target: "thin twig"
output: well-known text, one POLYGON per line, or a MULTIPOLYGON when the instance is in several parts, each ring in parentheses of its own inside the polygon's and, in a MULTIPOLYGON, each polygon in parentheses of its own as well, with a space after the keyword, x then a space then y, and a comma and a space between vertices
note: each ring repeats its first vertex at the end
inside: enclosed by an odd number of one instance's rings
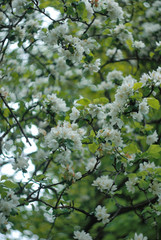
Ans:
POLYGON ((26 140, 29 144, 31 147, 32 145, 24 132, 20 124, 12 110, 6 101, 4 97, 0 94, 0 96, 2 100, 6 106, 9 110, 11 114, 15 120, 17 124, 18 125, 20 130, 24 136, 26 140))

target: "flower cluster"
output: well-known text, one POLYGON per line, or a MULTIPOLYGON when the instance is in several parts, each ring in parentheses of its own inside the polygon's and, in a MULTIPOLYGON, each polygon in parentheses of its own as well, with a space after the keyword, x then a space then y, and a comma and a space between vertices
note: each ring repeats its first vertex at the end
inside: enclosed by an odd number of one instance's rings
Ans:
POLYGON ((19 198, 15 195, 13 191, 9 190, 6 197, 2 199, 1 197, 0 202, 0 226, 2 223, 2 225, 7 223, 7 218, 14 209, 15 211, 15 209, 19 203, 19 198))
POLYGON ((113 145, 117 147, 121 147, 123 146, 123 142, 121 136, 121 132, 115 129, 107 127, 104 128, 99 130, 97 136, 99 139, 100 137, 103 138, 109 145, 110 148, 110 144, 112 149, 112 144, 115 144, 113 145))
POLYGON ((123 112, 127 106, 128 99, 133 95, 133 86, 136 81, 137 80, 133 79, 130 75, 123 79, 123 82, 121 86, 120 87, 119 86, 115 95, 115 101, 112 103, 107 105, 110 111, 109 111, 108 115, 111 116, 111 124, 113 125, 117 124, 120 129, 123 125, 118 117, 118 114, 123 112))
POLYGON ((74 108, 73 106, 72 111, 70 115, 70 120, 73 120, 74 122, 79 118, 80 114, 79 110, 77 110, 75 106, 74 108))
POLYGON ((142 233, 139 234, 139 236, 136 232, 133 239, 130 240, 148 240, 148 239, 145 235, 144 237, 142 233))
POLYGON ((134 119, 140 122, 141 121, 143 120, 143 115, 144 117, 147 113, 148 115, 149 110, 149 106, 147 102, 147 100, 145 97, 139 104, 139 110, 140 111, 131 113, 131 115, 133 118, 134 119))
POLYGON ((29 164, 28 163, 28 159, 25 155, 21 154, 20 157, 17 153, 17 155, 14 162, 12 164, 13 169, 18 169, 23 170, 28 168, 29 164))
POLYGON ((132 34, 124 24, 120 23, 119 25, 115 25, 117 26, 112 30, 111 31, 115 36, 116 34, 120 42, 126 45, 127 40, 128 41, 132 43, 133 41, 133 36, 132 34))
POLYGON ((99 190, 102 192, 107 190, 108 193, 113 195, 116 190, 117 190, 117 186, 115 185, 113 180, 108 177, 110 176, 105 175, 107 176, 102 176, 97 178, 97 179, 93 181, 92 186, 96 186, 98 189, 99 190))
MULTIPOLYGON (((96 165, 97 163, 97 161, 95 157, 91 157, 93 158, 88 159, 85 169, 87 170, 85 171, 92 171, 96 165)), ((100 163, 99 163, 96 168, 97 170, 99 166, 100 168, 100 163)))
POLYGON ((128 191, 132 193, 135 193, 135 185, 137 184, 138 178, 136 177, 130 177, 132 178, 128 178, 130 179, 125 183, 128 191))
POLYGON ((151 184, 150 182, 149 188, 149 192, 152 192, 153 194, 158 196, 161 197, 161 183, 156 180, 154 180, 151 184))
POLYGON ((113 0, 109 1, 110 0, 106 1, 108 0, 102 0, 96 5, 95 3, 94 9, 95 7, 96 11, 100 11, 104 9, 106 9, 108 12, 109 16, 112 21, 116 21, 117 19, 122 20, 123 20, 123 12, 122 8, 118 5, 118 3, 113 0))
POLYGON ((107 112, 106 114, 105 111, 104 106, 103 106, 99 104, 89 104, 88 107, 88 111, 92 117, 93 118, 97 118, 98 120, 98 125, 101 126, 105 123, 105 120, 107 116, 107 112))
POLYGON ((53 151, 55 151, 58 147, 62 145, 66 145, 68 148, 72 148, 73 145, 75 150, 76 149, 81 150, 82 146, 82 142, 81 141, 86 132, 83 128, 78 128, 78 125, 75 123, 70 124, 69 122, 65 121, 63 122, 59 122, 57 127, 52 128, 50 132, 45 136, 45 145, 47 145, 53 151), (65 140, 70 140, 66 142, 65 141, 65 140))
POLYGON ((106 77, 106 80, 101 82, 98 86, 98 89, 101 90, 108 90, 114 88, 116 84, 114 83, 118 82, 122 82, 123 80, 123 75, 121 71, 114 70, 110 72, 109 72, 106 77))
MULTIPOLYGON (((161 215, 161 168, 159 164, 161 150, 160 145, 160 126, 156 124, 160 121, 160 104, 161 68, 159 64, 161 47, 160 34, 161 26, 160 21, 161 5, 160 1, 105 0, 47 1, 11 0, 0 3, 0 41, 1 45, 0 58, 1 65, 0 70, 0 94, 1 98, 0 125, 2 130, 0 136, 0 167, 7 169, 10 163, 16 172, 9 179, 16 180, 18 170, 26 171, 30 164, 33 168, 28 180, 22 179, 16 185, 6 178, 7 173, 3 176, 0 199, 0 227, 5 227, 10 216, 16 214, 16 207, 21 206, 20 210, 25 210, 25 218, 20 214, 13 219, 25 235, 23 220, 32 218, 25 205, 32 202, 35 219, 39 219, 39 209, 50 212, 54 219, 46 220, 46 229, 41 237, 45 237, 51 221, 60 216, 64 225, 63 217, 75 221, 75 211, 87 216, 89 221, 82 231, 74 231, 73 238, 79 240, 92 240, 90 234, 85 232, 92 223, 93 227, 91 232, 95 238, 99 238, 98 228, 101 223, 106 224, 114 220, 113 232, 117 231, 119 223, 115 218, 120 217, 120 207, 121 213, 125 213, 126 208, 137 211, 137 206, 144 206, 140 214, 145 214, 148 206, 148 217, 154 217, 157 224, 158 219, 152 214, 161 215), (23 143, 23 137, 31 139, 36 150, 30 154, 30 160, 23 154, 28 151, 23 143), (90 201, 90 198, 96 198, 97 205, 86 204, 82 201, 90 201), (101 195, 106 197, 106 206, 100 206, 101 195), (33 129, 38 126, 40 134, 35 134, 33 129), (11 191, 9 187, 15 189, 20 199, 11 191), (58 11, 59 18, 49 11, 58 11), (122 202, 126 206, 119 206, 122 202), (157 160, 154 165, 153 159, 157 160), (93 179, 91 183, 88 179, 93 179), (134 198, 137 197, 137 203, 134 198)), ((71 229, 60 233, 61 226, 55 225, 55 239, 63 238, 67 239, 71 238, 71 229)), ((133 240, 148 240, 143 234, 134 233, 133 240)), ((29 226, 27 235, 34 229, 38 237, 42 234, 38 229, 29 226)), ((139 221, 137 217, 134 221, 136 227, 139 221)), ((128 219, 128 212, 122 219, 128 219)), ((77 222, 82 221, 82 216, 77 222)))
POLYGON ((148 87, 149 83, 153 83, 156 87, 160 86, 161 82, 161 67, 158 67, 156 71, 154 70, 151 72, 150 72, 147 74, 144 73, 141 77, 140 81, 143 83, 143 86, 147 85, 148 87))
POLYGON ((89 233, 87 233, 83 230, 81 231, 74 231, 74 239, 81 240, 92 240, 92 238, 89 233))
POLYGON ((123 54, 121 50, 116 48, 111 48, 113 49, 108 49, 106 52, 106 56, 108 56, 108 57, 117 61, 118 60, 123 59, 123 54))
POLYGON ((99 44, 94 39, 90 38, 83 40, 82 40, 78 37, 72 37, 74 36, 68 34, 69 32, 68 24, 66 23, 63 24, 53 29, 46 34, 48 35, 43 36, 44 41, 48 43, 52 48, 53 49, 59 52, 59 56, 64 58, 64 59, 69 61, 69 60, 73 62, 73 64, 76 64, 82 60, 84 56, 84 54, 89 54, 91 50, 97 49, 99 46, 99 44))
POLYGON ((134 41, 133 46, 138 49, 144 48, 145 46, 145 44, 141 41, 134 41))
POLYGON ((106 208, 104 207, 100 207, 102 206, 98 205, 95 210, 95 215, 98 221, 99 220, 100 221, 101 220, 103 224, 107 224, 110 220, 109 221, 110 214, 107 214, 106 212, 106 208))
POLYGON ((158 135, 156 131, 154 131, 154 133, 150 135, 147 136, 146 142, 149 146, 150 145, 154 143, 157 142, 158 138, 158 135))
POLYGON ((46 103, 51 105, 51 110, 56 113, 65 112, 66 112, 70 109, 66 106, 66 102, 62 99, 57 97, 56 94, 50 94, 52 95, 47 95, 47 98, 46 103))

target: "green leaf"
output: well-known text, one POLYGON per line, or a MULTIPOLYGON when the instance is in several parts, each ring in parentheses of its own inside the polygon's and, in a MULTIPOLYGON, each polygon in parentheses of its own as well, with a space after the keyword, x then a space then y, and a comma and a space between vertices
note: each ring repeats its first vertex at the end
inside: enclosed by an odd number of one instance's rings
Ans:
POLYGON ((156 175, 155 178, 158 182, 161 182, 161 175, 156 175))
POLYGON ((147 151, 147 154, 153 157, 154 158, 158 159, 159 157, 160 159, 160 154, 159 154, 161 151, 161 147, 159 145, 153 144, 155 145, 151 145, 147 151))
POLYGON ((136 91, 136 90, 141 88, 143 83, 139 82, 138 82, 136 83, 135 83, 133 87, 134 91, 136 91))
POLYGON ((23 204, 26 200, 26 198, 20 198, 19 200, 20 204, 23 204))
POLYGON ((48 26, 48 30, 52 30, 54 28, 54 24, 53 23, 48 26))
POLYGON ((151 131, 153 128, 153 126, 149 124, 146 124, 144 128, 145 128, 146 131, 151 131))
POLYGON ((74 145, 74 142, 72 140, 68 139, 66 140, 65 141, 65 145, 66 145, 68 149, 72 149, 74 145))
POLYGON ((140 92, 135 92, 133 96, 129 97, 132 99, 135 99, 139 101, 143 100, 142 99, 143 94, 140 92))
POLYGON ((103 104, 103 105, 108 103, 109 101, 107 98, 103 97, 99 98, 97 98, 93 100, 93 103, 96 104, 103 104))
POLYGON ((8 180, 3 183, 5 187, 6 186, 8 188, 16 188, 17 186, 17 184, 12 182, 13 181, 8 180))
POLYGON ((144 189, 148 188, 149 184, 150 183, 144 180, 142 178, 139 182, 139 186, 143 189, 144 189))
POLYGON ((1 182, 3 180, 7 180, 9 178, 5 175, 2 175, 1 178, 1 182))
POLYGON ((50 1, 45 1, 39 5, 39 8, 42 9, 47 7, 50 6, 50 1))
POLYGON ((26 185, 26 188, 30 189, 33 184, 34 183, 30 183, 26 185))
POLYGON ((133 44, 132 40, 128 39, 127 41, 126 39, 126 43, 129 48, 130 52, 131 51, 135 48, 133 48, 133 44))
POLYGON ((70 53, 74 54, 74 48, 71 46, 69 46, 68 51, 69 49, 70 53))
POLYGON ((88 145, 90 152, 95 153, 99 146, 99 144, 98 144, 94 142, 94 143, 88 145))
POLYGON ((135 143, 132 143, 130 144, 124 148, 123 149, 124 152, 127 153, 132 154, 140 152, 140 151, 135 143))
POLYGON ((95 133, 92 129, 90 132, 90 137, 95 137, 96 134, 95 133))
POLYGON ((46 176, 44 174, 40 174, 38 175, 33 177, 34 180, 39 182, 39 181, 43 180, 46 176))
POLYGON ((155 169, 155 173, 161 175, 161 167, 155 169))
POLYGON ((7 118, 9 116, 10 112, 8 108, 4 109, 3 115, 5 115, 3 116, 7 118))
POLYGON ((73 7, 69 6, 71 7, 68 7, 66 12, 68 16, 69 15, 74 15, 75 13, 73 7))
POLYGON ((87 63, 89 63, 93 60, 93 56, 89 55, 86 54, 85 57, 84 61, 87 63))
POLYGON ((157 110, 159 110, 160 106, 160 104, 158 100, 152 97, 148 98, 147 97, 147 101, 149 105, 149 106, 157 110))
POLYGON ((101 33, 104 35, 110 34, 111 32, 111 30, 110 29, 106 29, 101 33))
POLYGON ((82 40, 88 39, 88 35, 87 34, 83 34, 81 37, 82 40))
POLYGON ((80 2, 77 6, 77 10, 80 15, 83 15, 83 12, 86 11, 85 3, 84 2, 80 2))
POLYGON ((91 143, 91 140, 89 138, 85 138, 82 140, 82 144, 87 144, 91 143))
POLYGON ((129 175, 128 173, 128 178, 131 179, 136 178, 138 176, 134 173, 130 173, 129 175))
POLYGON ((149 54, 150 58, 154 58, 152 57, 156 54, 154 52, 150 52, 149 54))
POLYGON ((67 65, 71 67, 72 65, 73 67, 73 64, 71 60, 67 59, 66 62, 67 65))
POLYGON ((84 106, 86 106, 90 104, 92 102, 90 100, 86 98, 81 98, 83 99, 78 100, 76 103, 80 104, 84 106))

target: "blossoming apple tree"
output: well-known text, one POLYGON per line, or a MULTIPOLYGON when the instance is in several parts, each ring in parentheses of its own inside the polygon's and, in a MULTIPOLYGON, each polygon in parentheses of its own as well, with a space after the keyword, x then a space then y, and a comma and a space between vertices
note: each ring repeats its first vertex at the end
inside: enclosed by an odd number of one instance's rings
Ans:
POLYGON ((147 1, 121 0, 57 0, 53 1, 41 0, 0 0, 0 138, 0 164, 2 171, 0 181, 0 220, 1 238, 8 239, 14 239, 14 230, 18 231, 22 239, 47 239, 66 240, 70 239, 87 240, 109 240, 128 239, 134 240, 161 239, 161 168, 160 164, 161 154, 161 129, 160 125, 161 119, 160 103, 161 99, 161 38, 161 2, 156 0, 147 1), (15 177, 21 172, 21 178, 15 177), (53 13, 53 9, 57 12, 57 16, 53 13), (26 149, 30 150, 29 154, 26 149))

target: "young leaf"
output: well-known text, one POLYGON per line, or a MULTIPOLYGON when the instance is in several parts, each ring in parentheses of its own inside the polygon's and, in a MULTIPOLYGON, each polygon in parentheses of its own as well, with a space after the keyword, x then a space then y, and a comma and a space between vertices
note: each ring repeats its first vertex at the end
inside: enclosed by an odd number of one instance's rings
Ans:
POLYGON ((159 110, 160 106, 160 104, 158 100, 154 98, 150 97, 151 98, 147 98, 147 103, 148 101, 149 106, 157 110, 159 110))

